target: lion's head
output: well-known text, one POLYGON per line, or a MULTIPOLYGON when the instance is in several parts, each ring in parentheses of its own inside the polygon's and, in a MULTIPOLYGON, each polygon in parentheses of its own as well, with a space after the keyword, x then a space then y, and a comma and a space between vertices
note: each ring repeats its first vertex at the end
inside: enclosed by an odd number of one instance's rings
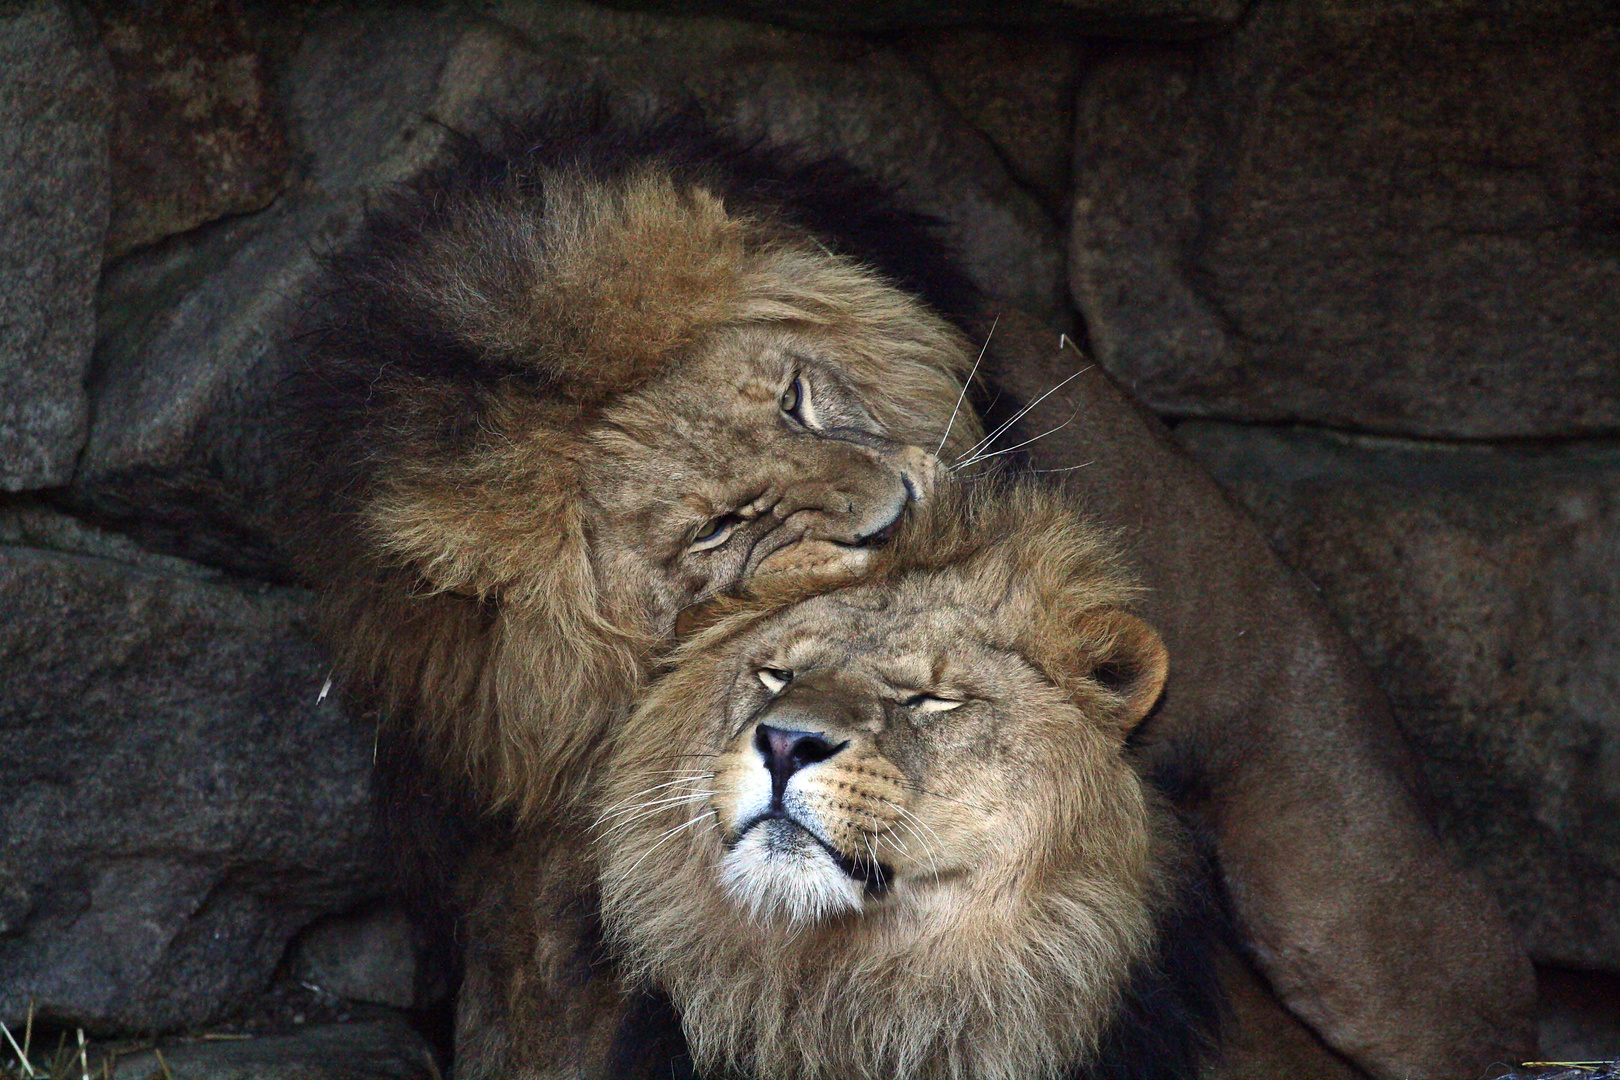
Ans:
POLYGON ((942 491, 860 583, 830 590, 759 583, 751 598, 720 603, 714 625, 694 635, 614 739, 597 821, 605 922, 634 973, 671 994, 700 1067, 732 1067, 751 1077, 1037 1077, 1058 1075, 1089 1061, 1154 944, 1176 858, 1158 805, 1126 759, 1125 737, 1154 704, 1165 680, 1166 654, 1155 632, 1122 609, 1134 592, 1107 545, 1058 499, 1026 489, 975 503, 942 491))
MULTIPOLYGON (((327 620, 341 669, 380 698, 385 717, 402 718, 449 773, 467 776, 484 803, 532 810, 567 787, 686 604, 752 576, 812 570, 834 575, 859 573, 912 504, 928 498, 940 469, 932 451, 971 444, 978 426, 958 405, 970 358, 962 334, 911 292, 769 200, 770 184, 744 184, 714 163, 753 161, 760 152, 687 146, 695 136, 679 126, 639 133, 639 149, 611 131, 520 144, 512 154, 468 156, 372 212, 357 242, 333 258, 294 393, 311 437, 314 573, 327 586, 327 620)), ((865 226, 917 234, 900 216, 865 226)))

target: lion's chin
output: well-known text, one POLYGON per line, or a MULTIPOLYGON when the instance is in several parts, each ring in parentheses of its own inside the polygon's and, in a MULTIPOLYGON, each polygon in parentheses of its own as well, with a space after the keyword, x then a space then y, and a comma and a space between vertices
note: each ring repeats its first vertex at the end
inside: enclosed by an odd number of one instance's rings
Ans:
POLYGON ((829 853, 800 827, 787 821, 767 821, 749 830, 723 858, 719 869, 721 882, 730 899, 757 920, 804 924, 863 909, 863 886, 837 865, 829 853))

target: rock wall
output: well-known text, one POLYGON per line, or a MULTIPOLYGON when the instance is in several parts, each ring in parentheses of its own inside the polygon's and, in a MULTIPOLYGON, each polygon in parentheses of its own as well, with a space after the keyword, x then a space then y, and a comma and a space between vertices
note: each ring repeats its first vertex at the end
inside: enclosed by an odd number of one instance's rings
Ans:
POLYGON ((365 813, 370 734, 318 696, 326 673, 273 548, 274 508, 244 497, 282 466, 258 404, 275 377, 281 339, 317 252, 343 241, 370 193, 422 170, 453 131, 477 132, 563 89, 592 84, 639 108, 695 100, 725 122, 852 158, 941 220, 991 302, 1017 306, 1075 334, 1249 508, 1368 654, 1430 776, 1442 829, 1495 887, 1540 962, 1620 973, 1620 517, 1620 23, 1602 0, 1554 0, 1513 8, 1481 0, 1259 0, 1251 5, 1183 0, 868 5, 859 23, 819 21, 806 6, 713 2, 702 16, 564 2, 381 4, 236 0, 33 0, 0 8, 0 481, 0 719, 0 1018, 11 1024, 28 1009, 109 1032, 215 1024, 261 992, 277 971, 388 971, 369 1000, 404 1003, 399 965, 370 955, 401 934, 330 929, 384 892, 365 813), (367 941, 368 961, 345 959, 343 941, 367 941))

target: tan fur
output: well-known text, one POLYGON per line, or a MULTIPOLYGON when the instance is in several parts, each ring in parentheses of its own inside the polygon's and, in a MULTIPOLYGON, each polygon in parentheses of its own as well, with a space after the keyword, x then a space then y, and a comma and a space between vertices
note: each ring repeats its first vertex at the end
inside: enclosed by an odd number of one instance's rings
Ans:
POLYGON ((517 379, 489 386, 477 429, 447 443, 432 441, 451 409, 433 389, 379 375, 394 398, 398 438, 359 500, 360 553, 338 557, 324 615, 340 669, 381 699, 384 717, 407 717, 431 765, 467 780, 477 803, 531 814, 572 795, 606 724, 638 685, 650 654, 692 599, 753 574, 817 568, 828 574, 860 572, 871 551, 849 541, 909 487, 925 497, 940 469, 930 451, 967 446, 980 432, 966 409, 943 438, 970 362, 966 342, 947 323, 871 271, 766 218, 731 214, 715 195, 646 170, 609 183, 563 172, 463 208, 425 240, 413 265, 394 268, 474 349, 521 368, 531 356, 544 384, 538 390, 517 379), (769 556, 725 563, 681 554, 696 522, 739 506, 769 556), (829 433, 786 432, 776 402, 801 368, 822 399, 829 433))
POLYGON ((1164 652, 1155 634, 1119 608, 1136 594, 1102 537, 1078 521, 1064 502, 1026 487, 1000 500, 936 497, 860 583, 817 596, 801 582, 759 582, 751 598, 723 602, 615 736, 603 779, 596 851, 601 862, 604 918, 632 973, 671 994, 700 1069, 730 1068, 759 1078, 910 1077, 1038 1078, 1060 1075, 1090 1057, 1131 970, 1148 951, 1175 861, 1155 805, 1124 758, 1122 743, 1164 686, 1164 652), (749 769, 759 772, 758 724, 813 728, 840 749, 795 775, 811 817, 845 858, 878 860, 891 870, 887 892, 830 915, 748 905, 724 884, 722 865, 742 847, 736 819, 749 769), (933 713, 902 703, 917 690, 967 696, 961 705, 933 713), (802 668, 774 694, 757 680, 759 670, 802 668))

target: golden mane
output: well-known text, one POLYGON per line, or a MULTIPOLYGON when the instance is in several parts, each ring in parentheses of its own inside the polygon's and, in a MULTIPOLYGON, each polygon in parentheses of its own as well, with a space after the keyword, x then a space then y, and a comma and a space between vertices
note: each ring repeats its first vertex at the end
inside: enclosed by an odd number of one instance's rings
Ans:
MULTIPOLYGON (((353 333, 315 335, 303 381, 316 399, 358 348, 378 353, 345 417, 319 399, 304 407, 331 440, 310 505, 331 503, 313 516, 301 546, 307 573, 322 584, 324 631, 350 687, 377 702, 387 723, 402 726, 430 767, 464 784, 481 807, 526 813, 571 796, 605 727, 625 708, 669 626, 654 623, 634 587, 603 573, 601 543, 585 511, 594 432, 619 423, 613 411, 636 394, 652 401, 680 384, 691 356, 737 327, 777 328, 837 342, 844 377, 881 430, 899 442, 935 443, 960 395, 970 358, 960 332, 880 274, 765 213, 733 211, 713 192, 651 164, 606 178, 572 167, 512 175, 509 183, 437 201, 425 223, 389 209, 371 226, 381 250, 337 258, 335 293, 382 290, 352 322, 387 324, 372 308, 409 313, 408 325, 367 342, 353 333), (412 348, 446 356, 431 372, 387 360, 412 348)), ((980 434, 974 418, 961 415, 945 445, 961 450, 980 434)))
MULTIPOLYGON (((1137 594, 1107 535, 1083 523, 1065 500, 1026 484, 989 497, 947 490, 916 515, 868 575, 842 591, 821 582, 754 579, 745 595, 715 602, 707 623, 672 654, 669 672, 650 685, 632 720, 618 728, 603 777, 597 857, 602 867, 604 920, 632 975, 671 994, 700 1067, 777 1080, 862 1076, 1009 1079, 1058 1077, 1091 1060, 1121 1009, 1126 987, 1156 950, 1156 934, 1186 874, 1185 853, 1167 812, 1122 759, 1124 732, 1145 714, 1163 684, 1164 654, 1155 634, 1119 610, 1137 594), (650 776, 665 774, 713 747, 711 734, 736 677, 737 651, 813 599, 844 594, 862 611, 885 611, 888 596, 902 620, 922 610, 941 613, 936 635, 954 636, 953 617, 978 626, 956 639, 966 651, 987 632, 999 651, 1021 656, 1050 681, 1061 719, 1026 701, 995 701, 995 711, 1029 740, 1054 739, 1062 764, 1022 783, 1016 807, 1003 810, 1008 847, 963 881, 916 894, 923 899, 805 923, 762 919, 729 895, 714 871, 723 850, 705 807, 661 791, 667 806, 624 817, 650 776)), ((835 614, 822 633, 835 642, 842 631, 835 614)))

